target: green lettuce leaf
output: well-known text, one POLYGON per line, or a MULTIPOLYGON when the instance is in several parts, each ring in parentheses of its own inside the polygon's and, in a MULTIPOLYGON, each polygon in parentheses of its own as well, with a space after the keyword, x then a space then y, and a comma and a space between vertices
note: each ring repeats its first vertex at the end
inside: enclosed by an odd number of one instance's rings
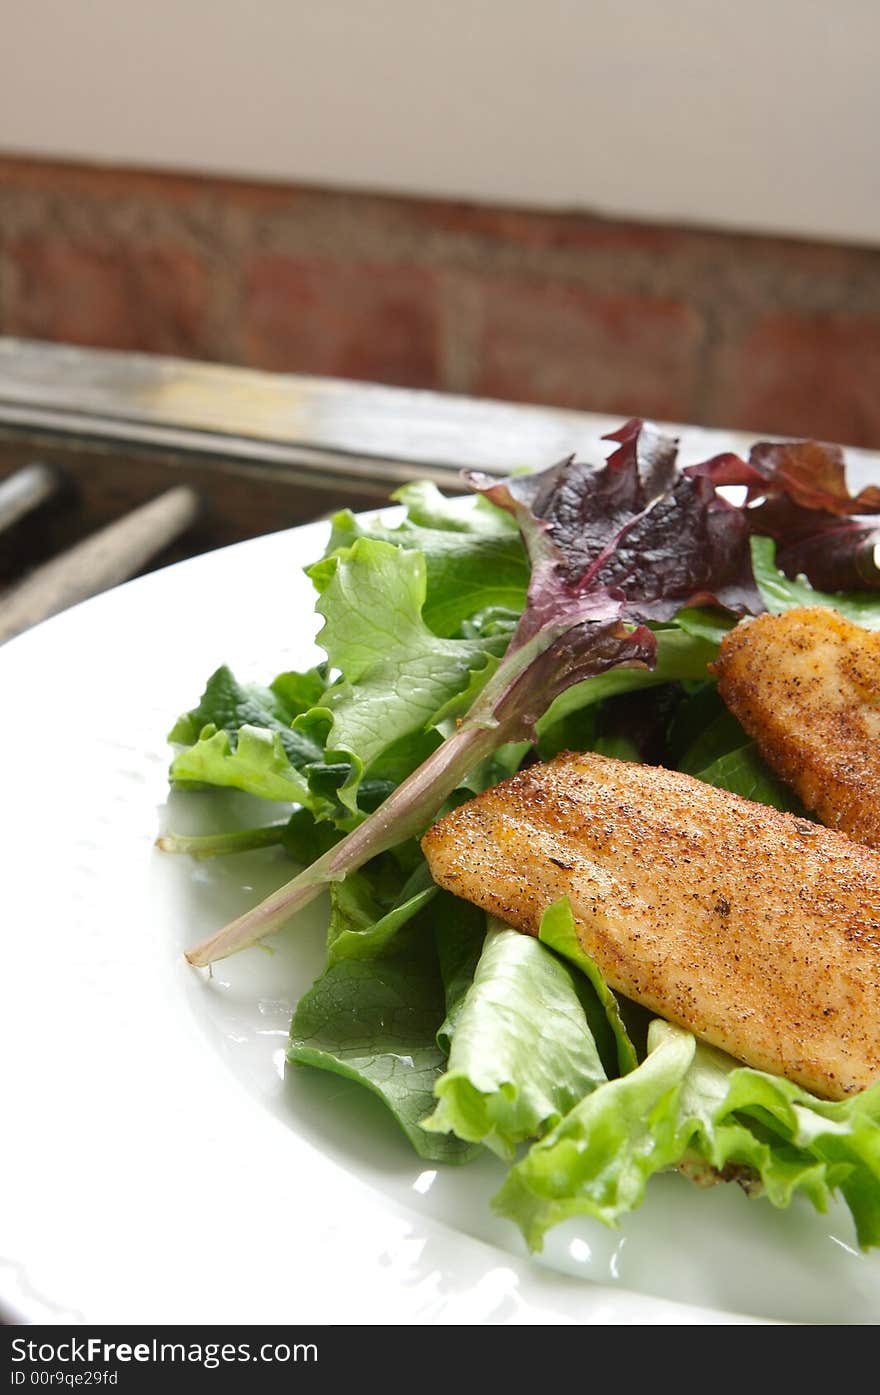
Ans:
MULTIPOLYGON (((750 744, 749 737, 738 721, 725 705, 713 683, 707 692, 701 692, 686 700, 680 713, 676 715, 676 726, 688 732, 687 744, 675 760, 676 767, 684 773, 699 776, 719 759, 750 744)), ((670 739, 670 747, 674 752, 676 732, 670 739)))
POLYGON ((332 668, 341 672, 342 680, 327 689, 321 701, 333 720, 326 744, 335 751, 352 752, 367 769, 394 743, 429 728, 439 711, 464 689, 477 693, 490 675, 489 657, 503 652, 508 636, 497 635, 481 639, 440 639, 426 624, 422 614, 426 593, 426 566, 423 554, 363 536, 349 548, 340 549, 309 572, 320 592, 317 608, 326 621, 319 637, 332 668))
POLYGON ((751 540, 752 567, 763 601, 770 612, 780 614, 794 607, 809 606, 822 606, 835 609, 852 621, 869 630, 880 630, 880 594, 879 590, 828 593, 816 589, 802 576, 792 580, 775 566, 776 544, 771 538, 754 536, 751 540))
POLYGON ((479 495, 475 499, 447 498, 431 481, 412 481, 400 487, 391 497, 407 508, 407 527, 436 530, 478 538, 495 537, 514 539, 519 544, 519 533, 515 522, 510 516, 479 495))
POLYGON ((292 729, 291 724, 303 710, 300 703, 323 688, 324 679, 315 669, 307 674, 282 674, 270 688, 240 684, 224 665, 213 674, 197 707, 180 717, 169 734, 169 741, 186 747, 172 760, 170 779, 179 787, 210 785, 235 788, 272 800, 309 804, 311 795, 304 767, 323 758, 322 746, 313 733, 292 729))
POLYGON ((567 718, 611 697, 641 689, 677 681, 689 682, 706 680, 708 667, 718 656, 718 643, 702 634, 689 634, 675 624, 669 624, 654 631, 656 642, 656 662, 652 668, 620 668, 598 674, 563 691, 552 703, 535 725, 539 738, 548 748, 552 745, 554 729, 567 718))
POLYGON ((696 773, 697 777, 704 782, 740 795, 752 801, 809 818, 808 814, 792 789, 774 774, 761 756, 755 743, 749 742, 738 749, 721 756, 704 769, 696 773))
POLYGON ((419 1124, 433 1104, 433 1089, 445 1066, 445 1056, 436 1043, 436 1029, 444 1014, 446 997, 432 933, 409 935, 397 954, 369 959, 343 958, 334 963, 301 999, 292 1020, 288 1059, 295 1064, 312 1066, 358 1082, 383 1101, 419 1155, 432 1162, 467 1162, 481 1150, 454 1137, 427 1133, 419 1124))
POLYGON ((674 1028, 658 1040, 655 1034, 649 1054, 639 1068, 587 1095, 545 1138, 537 1142, 512 1170, 493 1202, 493 1208, 519 1225, 531 1250, 541 1249, 546 1230, 570 1217, 582 1214, 592 1215, 609 1226, 642 1202, 650 1175, 679 1161, 685 1146, 680 1136, 677 1109, 681 1085, 693 1059, 696 1043, 692 1035, 674 1028))
POLYGON ((178 719, 168 736, 170 743, 190 745, 197 741, 206 726, 225 731, 234 739, 242 726, 258 726, 281 733, 283 745, 294 762, 301 764, 320 755, 320 749, 290 729, 294 718, 317 702, 327 683, 323 674, 316 668, 306 673, 285 673, 278 676, 270 687, 240 684, 227 666, 220 666, 210 678, 198 705, 178 719))
POLYGON ((809 817, 794 792, 772 771, 740 724, 723 702, 712 683, 686 699, 676 715, 670 737, 670 753, 677 768, 707 783, 781 810, 809 817))
POLYGON ((348 830, 430 756, 442 738, 424 729, 437 709, 437 722, 450 722, 475 699, 496 666, 524 605, 529 569, 516 527, 506 515, 480 499, 464 511, 429 484, 405 485, 397 497, 409 507, 409 518, 398 528, 386 528, 377 518, 364 526, 347 511, 336 515, 326 556, 309 571, 320 594, 331 591, 323 636, 342 679, 328 686, 326 668, 279 675, 269 688, 239 684, 226 667, 216 671, 197 707, 179 719, 168 739, 188 749, 177 754, 170 775, 179 787, 228 786, 274 800, 295 801, 348 830), (350 563, 350 552, 361 537, 409 554, 398 567, 350 563), (361 628, 362 613, 346 626, 345 584, 358 589, 370 623, 361 628), (424 578, 411 576, 413 551, 421 553, 424 578), (454 635, 463 641, 448 648, 434 639, 454 635), (275 732, 281 740, 269 742, 260 732, 275 732), (394 632, 395 645, 384 644, 388 629, 394 632), (401 687, 408 701, 396 702, 401 687))
MULTIPOLYGON (((524 607, 529 576, 527 559, 515 525, 503 513, 484 502, 465 511, 444 499, 434 485, 416 484, 405 486, 393 496, 409 506, 409 519, 393 529, 374 519, 363 525, 348 511, 336 514, 327 555, 352 547, 358 538, 366 536, 404 549, 420 551, 425 563, 425 597, 421 614, 426 626, 441 638, 463 634, 463 625, 477 613, 498 607, 518 615, 524 607)), ((322 561, 310 573, 320 587, 329 570, 322 561)))
MULTIPOLYGON (((422 857, 413 872, 404 879, 397 868, 399 886, 389 885, 388 873, 384 876, 385 885, 377 884, 383 873, 372 864, 346 879, 330 886, 331 912, 327 936, 328 965, 343 959, 373 957, 386 951, 399 933, 440 893, 422 857)), ((390 859, 386 856, 375 861, 386 864, 390 859)))
POLYGON ((457 1014, 451 1041, 448 1071, 435 1083, 436 1109, 421 1125, 427 1130, 485 1144, 503 1158, 512 1158, 519 1142, 543 1135, 583 1096, 607 1078, 581 1000, 581 990, 572 972, 537 940, 494 921, 489 929, 472 984, 457 1014))
MULTIPOLYGON (((706 1162, 718 1175, 744 1170, 746 1188, 765 1196, 775 1207, 787 1207, 796 1193, 801 1191, 821 1213, 826 1211, 834 1193, 839 1190, 853 1215, 859 1244, 865 1248, 880 1244, 880 1082, 843 1101, 821 1100, 786 1079, 744 1067, 724 1053, 698 1043, 692 1065, 684 1081, 679 1107, 682 1131, 690 1134, 689 1153, 706 1162)), ((656 1023, 657 1034, 675 1031, 667 1023, 656 1023)))
POLYGON ((280 674, 270 683, 270 690, 280 709, 279 715, 291 724, 318 704, 327 685, 326 666, 320 666, 303 672, 297 671, 287 671, 280 674))
POLYGON ((738 617, 722 610, 699 608, 685 608, 677 612, 674 618, 676 624, 687 634, 694 638, 703 638, 715 646, 719 646, 725 636, 738 622, 738 617))
POLYGON ((539 940, 574 965, 585 975, 592 987, 594 993, 586 997, 585 1006, 591 1031, 609 1075, 626 1074, 639 1064, 636 1051, 621 1013, 620 1003, 595 963, 580 945, 570 904, 564 896, 545 910, 539 928, 539 940))
POLYGON ((438 897, 433 916, 441 974, 444 983, 446 1015, 436 1034, 438 1045, 445 1056, 449 1055, 452 1038, 473 980, 482 951, 486 932, 486 915, 480 908, 443 890, 438 897))
POLYGON ((197 742, 174 758, 171 768, 171 778, 177 786, 183 788, 210 785, 235 788, 272 801, 308 804, 310 795, 307 777, 292 764, 280 734, 261 726, 242 726, 233 739, 228 732, 205 728, 197 742))
POLYGON ((677 1027, 657 1019, 650 1025, 647 1059, 632 1073, 598 1088, 580 1103, 514 1167, 492 1205, 519 1225, 531 1249, 540 1249, 547 1229, 572 1216, 586 1213, 611 1226, 642 1202, 648 1180, 655 1172, 676 1165, 699 1182, 736 1177, 751 1195, 764 1195, 776 1207, 786 1207, 799 1192, 823 1212, 838 1189, 850 1207, 861 1246, 880 1245, 880 1083, 841 1103, 819 1100, 791 1082, 745 1067, 677 1027))

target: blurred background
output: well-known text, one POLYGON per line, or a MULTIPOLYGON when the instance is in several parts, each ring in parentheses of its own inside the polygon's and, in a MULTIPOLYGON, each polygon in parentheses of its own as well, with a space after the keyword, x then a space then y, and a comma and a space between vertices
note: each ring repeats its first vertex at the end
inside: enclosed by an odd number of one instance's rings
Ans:
POLYGON ((0 333, 601 411, 823 437, 880 447, 880 83, 880 9, 870 0, 746 0, 724 7, 699 0, 448 0, 441 6, 402 0, 151 0, 5 0, 0 84, 0 333))
MULTIPOLYGON (((313 518, 343 503, 367 508, 414 474, 457 489, 463 464, 502 471, 595 450, 600 431, 630 415, 746 433, 796 435, 880 449, 880 6, 869 0, 740 0, 734 7, 689 0, 344 0, 4 0, 0 71, 0 587, 31 587, 0 597, 0 638, 137 570, 313 518), (99 530, 129 519, 130 529, 75 558, 75 576, 42 576, 41 567, 99 530)), ((748 447, 726 435, 711 448, 748 447)))

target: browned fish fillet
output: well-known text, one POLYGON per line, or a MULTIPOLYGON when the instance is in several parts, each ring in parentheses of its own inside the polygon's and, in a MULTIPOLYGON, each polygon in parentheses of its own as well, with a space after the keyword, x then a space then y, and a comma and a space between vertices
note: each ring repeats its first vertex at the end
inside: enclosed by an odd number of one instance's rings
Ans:
POLYGON ((880 849, 880 632, 871 633, 827 608, 798 608, 778 616, 766 615, 739 624, 724 639, 716 666, 722 697, 774 770, 795 789, 804 804, 829 827, 842 829, 854 839, 880 849))
POLYGON ((563 894, 570 899, 581 941, 614 988, 756 1068, 781 1074, 824 1097, 841 1098, 880 1077, 880 854, 808 821, 756 804, 679 773, 589 754, 567 754, 523 771, 447 815, 425 835, 422 845, 437 883, 534 935, 544 909, 563 894))

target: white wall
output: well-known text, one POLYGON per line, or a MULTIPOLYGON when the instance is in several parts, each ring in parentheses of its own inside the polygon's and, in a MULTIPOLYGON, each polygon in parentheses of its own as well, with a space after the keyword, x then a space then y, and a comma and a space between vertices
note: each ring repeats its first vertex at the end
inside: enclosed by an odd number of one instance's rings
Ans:
POLYGON ((514 0, 143 0, 2 0, 0 15, 0 150, 502 202, 585 208, 631 216, 880 242, 880 3, 869 0, 514 0))

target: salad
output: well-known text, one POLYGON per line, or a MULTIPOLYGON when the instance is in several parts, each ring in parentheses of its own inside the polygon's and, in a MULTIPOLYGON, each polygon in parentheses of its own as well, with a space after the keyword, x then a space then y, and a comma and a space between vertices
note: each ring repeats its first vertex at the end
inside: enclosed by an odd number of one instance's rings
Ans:
POLYGON ((417 840, 438 816, 530 763, 570 749, 676 768, 747 798, 808 817, 724 705, 709 668, 725 635, 743 616, 807 605, 832 606, 867 629, 880 627, 880 487, 849 494, 841 451, 818 443, 756 444, 747 461, 726 454, 680 472, 675 439, 635 420, 616 432, 607 462, 569 462, 506 480, 470 476, 477 497, 469 509, 416 482, 396 493, 407 514, 397 527, 337 513, 325 553, 311 568, 327 663, 303 673, 281 673, 265 687, 240 683, 225 666, 213 673, 198 704, 174 724, 171 780, 183 789, 235 788, 292 806, 288 820, 228 835, 162 838, 163 848, 204 858, 278 844, 299 870, 283 888, 187 955, 199 966, 259 942, 321 891, 329 891, 326 967, 293 1013, 288 1059, 355 1079, 382 1099, 422 1159, 462 1165, 488 1148, 512 1165, 494 1204, 539 1249, 547 1229, 572 1214, 590 1214, 611 1225, 639 1205, 652 1174, 673 1167, 701 1184, 731 1179, 780 1207, 800 1193, 821 1211, 838 1190, 850 1207, 861 1246, 880 1244, 880 1082, 843 1101, 821 1100, 786 1079, 748 1068, 615 994, 581 947, 566 900, 547 906, 537 939, 511 929, 434 884, 417 840), (728 484, 744 487, 738 504, 718 494, 728 484))

